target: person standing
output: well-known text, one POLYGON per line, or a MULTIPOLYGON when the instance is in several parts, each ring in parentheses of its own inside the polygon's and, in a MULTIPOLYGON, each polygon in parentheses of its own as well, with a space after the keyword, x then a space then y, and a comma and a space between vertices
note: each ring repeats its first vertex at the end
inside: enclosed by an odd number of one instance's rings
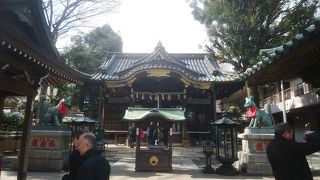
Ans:
POLYGON ((164 145, 167 146, 168 146, 168 141, 169 131, 168 127, 166 127, 162 129, 163 139, 164 145))
POLYGON ((148 143, 146 144, 150 145, 154 145, 153 136, 154 131, 153 122, 151 121, 147 129, 148 143))
POLYGON ((139 135, 140 141, 143 141, 144 139, 144 130, 141 128, 139 128, 139 135))
POLYGON ((63 180, 75 180, 76 178, 77 172, 80 167, 82 163, 82 159, 78 150, 79 146, 79 139, 81 134, 88 132, 88 130, 86 129, 78 129, 74 131, 72 135, 72 140, 73 148, 72 152, 66 160, 65 159, 64 165, 64 169, 69 171, 69 173, 65 175, 64 174, 63 180))
POLYGON ((276 125, 275 130, 275 135, 274 139, 268 144, 266 149, 267 155, 269 161, 274 175, 276 180, 312 180, 313 178, 307 161, 305 156, 311 154, 320 150, 320 135, 314 132, 305 134, 305 142, 298 142, 294 141, 293 136, 293 128, 287 123, 281 123, 276 125))
POLYGON ((76 178, 76 180, 109 180, 111 167, 109 163, 106 158, 102 156, 101 152, 97 151, 96 146, 95 148, 96 142, 96 138, 94 134, 90 132, 87 132, 82 134, 79 139, 79 148, 78 148, 80 155, 83 159, 83 161, 78 171, 76 178))
POLYGON ((134 147, 136 140, 136 130, 135 123, 132 123, 130 128, 129 129, 129 144, 130 148, 134 148, 134 147))
POLYGON ((160 123, 158 122, 157 121, 156 128, 154 130, 153 136, 154 140, 153 138, 154 145, 159 145, 160 143, 160 141, 161 137, 160 139, 161 133, 160 123))

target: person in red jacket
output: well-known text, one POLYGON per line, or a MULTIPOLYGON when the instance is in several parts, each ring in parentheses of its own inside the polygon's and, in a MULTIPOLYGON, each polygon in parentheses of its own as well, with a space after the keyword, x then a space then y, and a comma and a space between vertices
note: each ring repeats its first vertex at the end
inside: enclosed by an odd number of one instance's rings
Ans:
POLYGON ((144 130, 141 128, 139 128, 139 136, 141 141, 145 140, 144 139, 144 130))
POLYGON ((274 139, 267 146, 267 156, 271 166, 274 175, 276 180, 312 180, 313 178, 312 174, 310 170, 309 165, 306 159, 306 155, 309 155, 316 152, 320 150, 320 135, 315 132, 309 132, 305 134, 305 142, 296 142, 293 138, 293 128, 287 123, 281 123, 276 125, 275 130, 275 135, 274 139))

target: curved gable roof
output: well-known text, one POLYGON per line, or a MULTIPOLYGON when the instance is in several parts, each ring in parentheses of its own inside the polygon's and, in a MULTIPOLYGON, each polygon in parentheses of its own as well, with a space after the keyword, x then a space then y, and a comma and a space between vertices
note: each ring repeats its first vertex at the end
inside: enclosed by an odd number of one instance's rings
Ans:
POLYGON ((153 52, 149 54, 145 53, 111 53, 106 56, 105 60, 102 64, 97 72, 93 74, 92 79, 96 80, 117 81, 122 81, 131 78, 134 74, 145 71, 152 70, 166 70, 177 73, 182 74, 192 81, 199 82, 213 82, 232 81, 238 76, 234 74, 222 72, 218 64, 209 59, 205 53, 197 53, 193 54, 189 53, 167 53, 161 43, 159 43, 153 52))

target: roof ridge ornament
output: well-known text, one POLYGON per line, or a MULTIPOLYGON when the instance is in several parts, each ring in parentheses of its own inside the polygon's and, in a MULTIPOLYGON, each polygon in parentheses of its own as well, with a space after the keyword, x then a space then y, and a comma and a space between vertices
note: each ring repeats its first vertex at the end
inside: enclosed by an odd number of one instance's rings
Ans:
POLYGON ((165 51, 165 49, 162 44, 160 40, 159 41, 157 45, 154 50, 155 51, 159 50, 164 51, 165 51))
POLYGON ((162 60, 167 58, 171 58, 165 50, 164 46, 162 44, 160 40, 157 44, 157 46, 155 48, 153 53, 151 53, 151 54, 148 58, 147 57, 148 61, 153 60, 162 60))

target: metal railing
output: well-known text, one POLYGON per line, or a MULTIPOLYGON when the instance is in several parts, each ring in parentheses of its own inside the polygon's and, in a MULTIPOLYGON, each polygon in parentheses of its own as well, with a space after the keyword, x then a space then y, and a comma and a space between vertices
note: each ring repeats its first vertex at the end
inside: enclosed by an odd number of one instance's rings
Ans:
MULTIPOLYGON (((284 97, 286 105, 287 110, 291 109, 292 108, 302 107, 310 105, 317 103, 320 103, 314 90, 309 91, 305 92, 296 93, 296 89, 294 89, 288 88, 284 90, 284 97)), ((260 100, 260 105, 268 104, 279 107, 279 109, 282 109, 282 101, 281 92, 270 95, 261 101, 260 100)))

